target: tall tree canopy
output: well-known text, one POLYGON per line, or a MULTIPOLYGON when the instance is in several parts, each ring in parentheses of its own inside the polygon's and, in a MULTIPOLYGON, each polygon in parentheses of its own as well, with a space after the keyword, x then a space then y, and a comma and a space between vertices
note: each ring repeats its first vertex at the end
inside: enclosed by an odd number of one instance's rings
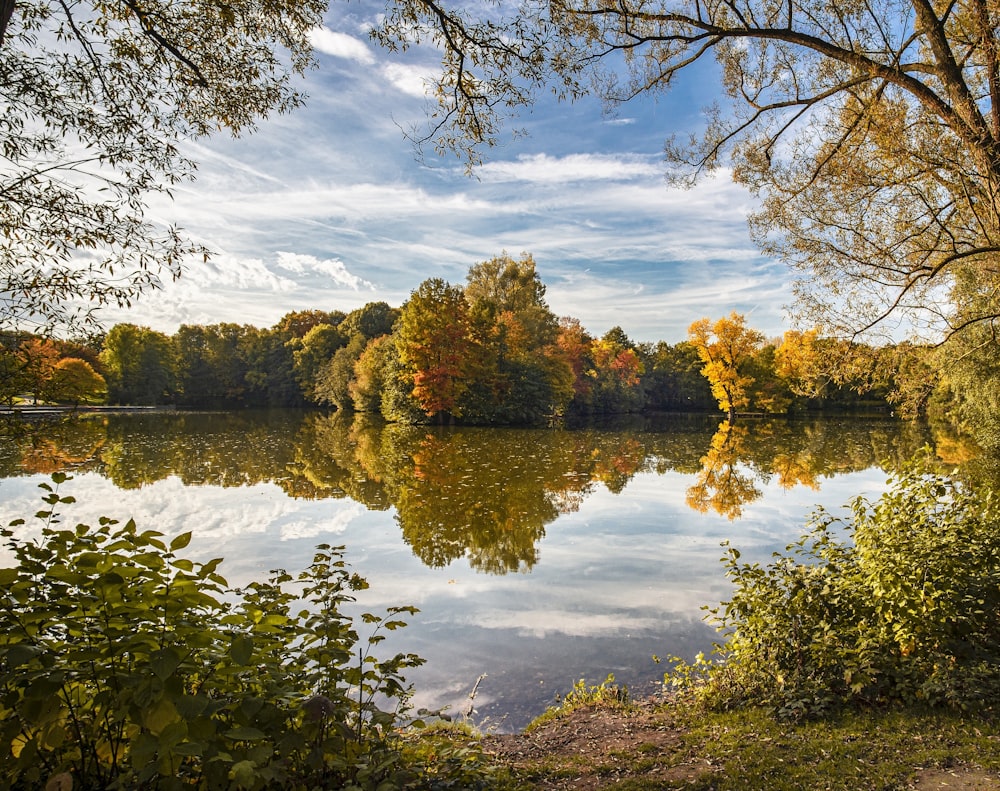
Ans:
POLYGON ((50 329, 87 323, 101 304, 127 304, 142 291, 160 285, 160 275, 177 276, 187 258, 208 256, 208 251, 174 227, 161 227, 146 214, 148 199, 193 176, 196 165, 182 150, 182 141, 226 129, 237 135, 271 112, 289 111, 303 100, 289 81, 312 62, 308 31, 320 23, 324 0, 232 1, 202 0, 77 0, 1 0, 0 5, 0 327, 50 329))
POLYGON ((697 62, 715 57, 728 104, 710 109, 704 132, 689 141, 673 139, 666 146, 674 178, 686 182, 715 167, 732 165, 734 178, 761 197, 761 209, 751 219, 751 232, 766 253, 784 258, 801 271, 797 292, 799 311, 826 331, 853 336, 876 327, 892 329, 886 318, 918 321, 916 329, 950 332, 1000 316, 1000 299, 995 297, 1000 239, 1000 10, 989 0, 840 2, 751 0, 531 0, 492 7, 484 19, 424 0, 401 0, 376 34, 391 44, 423 35, 434 36, 445 54, 432 135, 440 146, 460 150, 476 163, 483 147, 497 143, 503 116, 531 103, 537 89, 553 81, 564 96, 594 89, 612 103, 665 90, 697 62))
POLYGON ((750 405, 750 388, 756 380, 745 372, 754 355, 764 343, 764 334, 747 326, 743 315, 734 312, 728 316, 713 322, 708 318, 699 319, 689 327, 689 340, 704 363, 702 373, 709 382, 721 410, 728 413, 731 422, 737 411, 750 405))

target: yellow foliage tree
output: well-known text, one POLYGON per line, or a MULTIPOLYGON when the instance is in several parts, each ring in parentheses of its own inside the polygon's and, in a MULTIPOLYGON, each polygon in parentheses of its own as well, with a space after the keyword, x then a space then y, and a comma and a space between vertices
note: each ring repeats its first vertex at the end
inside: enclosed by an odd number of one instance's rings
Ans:
POLYGON ((750 387, 754 382, 754 378, 744 373, 742 369, 766 341, 762 333, 746 326, 745 316, 734 311, 728 316, 713 322, 707 317, 692 323, 688 330, 689 340, 696 349, 703 363, 702 373, 710 383, 713 395, 717 400, 721 409, 726 412, 730 421, 734 419, 737 411, 750 405, 750 387))

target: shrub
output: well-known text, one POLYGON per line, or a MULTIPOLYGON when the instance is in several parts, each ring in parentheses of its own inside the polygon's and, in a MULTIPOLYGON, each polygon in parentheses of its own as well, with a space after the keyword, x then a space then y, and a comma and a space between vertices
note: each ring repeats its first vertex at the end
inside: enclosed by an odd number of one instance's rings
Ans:
POLYGON ((1000 691, 1000 511, 992 492, 978 492, 956 480, 928 473, 926 464, 915 463, 890 480, 891 487, 875 504, 861 497, 853 502, 847 523, 821 510, 812 517, 810 532, 767 565, 741 563, 739 550, 730 547, 723 562, 736 588, 731 600, 709 611, 708 619, 726 634, 712 661, 699 657, 692 666, 682 663, 666 677, 675 683, 703 680, 702 695, 714 704, 766 703, 791 716, 815 712, 841 705, 892 702, 937 704, 966 709, 992 705, 1000 691))
POLYGON ((11 529, 2 530, 17 564, 0 572, 0 786, 15 788, 380 788, 402 787, 416 776, 402 764, 397 722, 410 696, 401 672, 423 661, 408 653, 381 662, 370 654, 385 632, 406 625, 398 616, 416 612, 410 607, 389 608, 385 615, 362 615, 372 634, 363 641, 343 608, 367 583, 348 569, 340 547, 319 546, 311 566, 295 578, 279 570, 268 579, 235 591, 217 571, 220 559, 198 564, 177 555, 192 538, 188 532, 166 544, 157 532, 103 518, 98 527, 61 528, 54 508, 74 499, 57 494, 65 475, 54 475, 55 487, 45 483, 47 508, 36 515, 46 523, 39 542, 19 540, 11 529))

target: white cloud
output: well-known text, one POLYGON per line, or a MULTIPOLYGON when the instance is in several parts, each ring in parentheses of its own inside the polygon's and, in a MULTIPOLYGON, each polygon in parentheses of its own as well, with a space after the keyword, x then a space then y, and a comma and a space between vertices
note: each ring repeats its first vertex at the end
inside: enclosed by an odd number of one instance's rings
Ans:
POLYGON ((335 57, 351 60, 366 65, 374 64, 376 59, 371 51, 365 43, 349 35, 331 30, 325 26, 321 26, 310 31, 310 39, 316 50, 335 57))
POLYGON ((347 287, 357 291, 362 288, 373 289, 373 285, 367 281, 350 273, 341 259, 332 259, 320 260, 314 256, 298 254, 283 251, 279 251, 277 255, 277 265, 286 271, 301 275, 308 274, 317 274, 330 279, 334 285, 347 287))
POLYGON ((662 172, 662 165, 646 157, 624 154, 613 155, 591 154, 572 154, 561 157, 555 157, 544 154, 521 155, 514 161, 499 161, 485 164, 476 172, 483 180, 500 182, 517 181, 536 183, 562 184, 580 181, 630 180, 638 178, 658 177, 662 172))
POLYGON ((396 88, 406 94, 420 98, 425 98, 428 94, 428 88, 434 76, 426 69, 395 63, 390 63, 383 68, 382 73, 396 88))

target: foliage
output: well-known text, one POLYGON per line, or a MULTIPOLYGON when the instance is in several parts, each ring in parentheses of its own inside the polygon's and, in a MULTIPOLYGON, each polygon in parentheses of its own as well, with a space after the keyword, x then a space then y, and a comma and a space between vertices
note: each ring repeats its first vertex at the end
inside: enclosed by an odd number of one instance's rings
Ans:
POLYGON ((704 364, 701 372, 709 382, 720 407, 732 420, 738 410, 745 408, 751 404, 750 388, 756 380, 745 372, 753 356, 763 344, 764 339, 761 333, 746 326, 745 317, 735 311, 728 317, 722 318, 713 323, 707 317, 692 323, 688 331, 690 343, 696 348, 704 364))
POLYGON ((175 348, 171 338, 160 332, 130 324, 118 324, 108 332, 101 355, 101 361, 105 369, 110 401, 117 403, 151 405, 166 403, 172 398, 176 383, 176 369, 175 348))
POLYGON ((557 697, 557 703, 527 725, 526 732, 531 732, 579 708, 595 706, 609 706, 617 708, 627 708, 629 701, 628 687, 617 685, 614 674, 609 674, 601 683, 588 685, 585 679, 579 679, 568 693, 557 697))
POLYGON ((66 3, 53 0, 3 2, 0 47, 0 129, 4 164, 0 185, 0 328, 49 330, 90 325, 99 306, 129 304, 140 292, 161 286, 160 272, 176 278, 187 261, 207 258, 208 251, 176 229, 156 222, 147 207, 152 196, 169 196, 175 185, 193 177, 196 165, 182 150, 183 142, 224 129, 238 135, 272 112, 287 112, 303 101, 289 81, 312 63, 309 32, 320 23, 325 4, 321 0, 218 3, 177 0, 66 3))
POLYGON ((1000 690, 1000 623, 995 616, 1000 605, 1000 507, 991 492, 981 492, 948 477, 930 474, 924 462, 911 464, 893 478, 891 487, 875 504, 858 497, 847 524, 821 510, 813 517, 811 532, 766 566, 739 563, 740 553, 731 547, 725 559, 727 574, 736 586, 732 599, 711 611, 711 618, 727 636, 714 661, 698 659, 694 666, 682 666, 681 673, 706 675, 705 696, 721 704, 766 703, 791 716, 821 711, 841 705, 897 701, 975 709, 992 706, 1000 690))
POLYGON ((95 371, 87 361, 76 358, 63 358, 56 364, 45 392, 46 400, 58 402, 67 402, 77 405, 81 403, 91 404, 103 402, 107 394, 107 386, 103 377, 95 371))
MULTIPOLYGON (((413 767, 404 766, 396 725, 410 695, 401 672, 423 661, 409 653, 378 661, 372 654, 386 632, 406 625, 398 616, 416 612, 413 607, 390 607, 385 615, 365 614, 359 618, 372 632, 363 640, 344 608, 367 583, 349 570, 339 547, 319 546, 311 566, 296 577, 276 570, 269 579, 234 591, 218 573, 220 559, 198 564, 179 555, 193 535, 186 532, 166 544, 158 532, 101 518, 99 526, 62 527, 55 509, 74 500, 44 483, 46 508, 36 515, 45 523, 40 542, 17 539, 19 520, 3 531, 17 565, 0 570, 4 591, 0 604, 0 742, 6 755, 0 769, 5 787, 34 788, 53 783, 82 788, 214 788, 399 787, 413 778, 413 767)), ((57 487, 67 476, 57 473, 52 478, 57 487)))
POLYGON ((898 0, 843 4, 801 0, 779 5, 762 0, 705 3, 700 0, 565 0, 494 5, 480 13, 412 0, 398 0, 374 35, 397 48, 415 40, 433 40, 442 50, 442 69, 435 86, 436 109, 429 134, 439 145, 479 162, 482 148, 497 144, 503 119, 531 106, 539 91, 574 98, 592 91, 613 106, 643 95, 655 96, 699 72, 713 56, 721 84, 720 102, 705 110, 703 128, 667 139, 668 177, 685 185, 721 167, 760 198, 759 208, 750 218, 751 232, 763 252, 802 271, 796 286, 798 313, 838 337, 852 338, 891 318, 927 322, 930 330, 956 331, 999 315, 994 262, 1000 230, 1000 36, 991 5, 975 0, 942 5, 898 0))
POLYGON ((468 307, 462 290, 439 279, 430 279, 422 283, 402 308, 395 337, 400 364, 413 384, 412 395, 426 416, 440 420, 461 415, 461 398, 468 386, 467 373, 472 360, 472 341, 469 331, 468 307))

